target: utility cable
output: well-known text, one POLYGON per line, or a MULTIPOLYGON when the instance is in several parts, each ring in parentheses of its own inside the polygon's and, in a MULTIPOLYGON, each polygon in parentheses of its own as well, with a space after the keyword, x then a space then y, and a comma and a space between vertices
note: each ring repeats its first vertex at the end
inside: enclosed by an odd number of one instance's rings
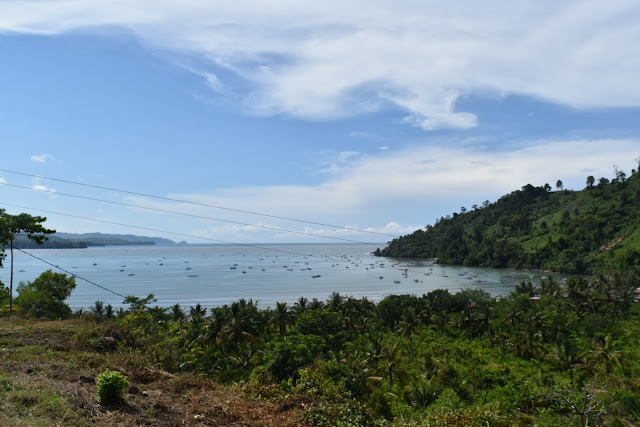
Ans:
MULTIPOLYGON (((187 237, 200 239, 220 243, 257 249, 273 251, 293 255, 315 258, 319 257, 318 255, 308 254, 269 247, 238 243, 231 242, 215 239, 156 229, 120 223, 116 222, 85 217, 41 209, 36 209, 28 207, 0 202, 0 205, 8 206, 23 209, 48 213, 86 220, 104 223, 138 229, 187 237)), ((106 290, 125 299, 126 297, 116 292, 106 288, 98 284, 81 277, 58 266, 50 263, 36 256, 17 248, 14 248, 45 263, 88 282, 89 283, 106 290)), ((320 258, 337 261, 344 261, 344 257, 320 256, 320 258)), ((419 272, 413 269, 404 267, 398 269, 407 272, 419 272)))
POLYGON ((200 236, 186 234, 138 226, 120 223, 117 222, 85 217, 42 209, 28 207, 0 202, 0 205, 9 206, 22 209, 37 211, 74 218, 92 221, 138 229, 160 233, 162 233, 203 240, 237 246, 250 247, 248 248, 260 249, 296 255, 311 257, 317 257, 317 255, 303 253, 268 247, 249 244, 232 242, 200 236))
POLYGON ((20 172, 3 169, 0 169, 0 172, 8 173, 36 178, 46 179, 48 180, 93 188, 123 193, 168 201, 188 204, 205 207, 230 211, 234 212, 254 215, 284 220, 302 223, 347 230, 398 238, 399 236, 391 234, 359 229, 317 222, 309 221, 287 217, 249 211, 219 206, 160 196, 137 192, 83 183, 67 180, 20 172))
MULTIPOLYGON (((247 226, 267 229, 271 230, 324 238, 343 241, 352 243, 367 244, 369 243, 350 239, 331 236, 327 236, 314 233, 285 229, 266 225, 258 225, 223 219, 204 216, 193 214, 137 205, 122 202, 112 201, 85 196, 71 194, 67 193, 59 192, 52 193, 47 190, 43 189, 0 182, 1 185, 41 192, 94 201, 122 206, 130 207, 158 212, 166 213, 185 216, 195 218, 211 220, 247 226)), ((347 229, 351 230, 359 231, 355 229, 347 229)))
POLYGON ((18 248, 14 247, 13 249, 21 252, 42 262, 51 266, 72 276, 72 277, 76 277, 82 280, 100 288, 122 298, 125 299, 127 297, 117 292, 107 288, 92 281, 82 277, 63 268, 57 265, 55 265, 49 262, 30 253, 18 248))

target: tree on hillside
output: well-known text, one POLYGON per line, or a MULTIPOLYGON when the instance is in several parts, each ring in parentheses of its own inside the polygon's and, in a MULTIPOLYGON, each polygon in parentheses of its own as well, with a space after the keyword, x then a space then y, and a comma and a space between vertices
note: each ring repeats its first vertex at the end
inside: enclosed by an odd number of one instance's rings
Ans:
POLYGON ((418 316, 414 307, 408 307, 404 312, 402 316, 402 320, 398 323, 397 332, 403 337, 408 337, 409 343, 409 347, 410 361, 413 362, 413 343, 412 338, 417 332, 420 320, 419 316, 418 316))
POLYGON ((276 307, 273 313, 273 324, 278 328, 279 334, 282 338, 286 333, 287 327, 292 321, 292 314, 287 306, 287 302, 277 302, 276 307))
POLYGON ((6 288, 2 282, 0 282, 0 309, 1 309, 6 306, 5 305, 9 298, 9 288, 6 288))
POLYGON ((68 277, 62 273, 55 273, 48 269, 32 282, 21 282, 17 289, 18 295, 16 298, 16 303, 24 313, 37 318, 60 319, 68 318, 72 313, 71 308, 64 302, 70 295, 72 291, 76 286, 75 277, 68 277))
POLYGON ((543 188, 548 192, 550 192, 552 189, 552 187, 547 183, 545 183, 543 188))
POLYGON ((560 180, 559 179, 556 183, 556 187, 558 190, 562 190, 563 188, 563 182, 560 180))
POLYGON ((588 187, 592 187, 593 186, 595 182, 595 178, 592 176, 588 176, 586 182, 588 187))
POLYGON ((41 225, 47 219, 44 217, 34 216, 24 213, 17 215, 11 215, 6 213, 4 209, 0 209, 0 243, 3 247, 0 253, 0 268, 2 265, 2 260, 5 256, 4 251, 4 246, 8 245, 10 247, 11 261, 11 266, 9 294, 10 305, 9 306, 9 315, 11 316, 13 309, 13 264, 14 266, 13 258, 14 241, 17 234, 26 234, 27 238, 40 244, 49 238, 45 235, 55 233, 55 230, 51 230, 46 228, 41 225))

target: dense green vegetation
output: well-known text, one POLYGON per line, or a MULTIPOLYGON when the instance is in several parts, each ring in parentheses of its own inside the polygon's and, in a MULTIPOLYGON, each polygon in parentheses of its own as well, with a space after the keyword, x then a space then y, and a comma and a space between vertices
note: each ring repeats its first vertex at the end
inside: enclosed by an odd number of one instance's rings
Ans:
MULTIPOLYGON (((640 423, 640 304, 633 304, 632 291, 640 286, 640 178, 635 173, 628 179, 619 173, 613 183, 588 178, 586 190, 574 192, 541 187, 526 186, 492 203, 441 220, 434 226, 393 241, 381 254, 392 256, 438 257, 439 262, 552 269, 563 271, 620 271, 587 279, 578 275, 559 283, 549 276, 538 283, 521 282, 509 297, 493 301, 485 291, 469 289, 453 294, 439 289, 424 295, 390 295, 377 303, 333 293, 326 301, 299 299, 292 307, 283 302, 262 310, 254 300, 242 300, 209 310, 198 305, 186 311, 178 305, 168 308, 154 306, 154 296, 125 298, 126 309, 116 310, 98 300, 88 311, 80 310, 73 315, 98 326, 76 337, 88 346, 140 356, 140 360, 167 371, 202 376, 240 387, 255 398, 302 408, 302 421, 314 425, 362 425, 493 426, 530 425, 620 426, 640 423)), ((60 318, 72 315, 64 301, 75 286, 74 278, 48 271, 34 281, 20 284, 15 302, 22 316, 60 318)), ((0 309, 10 302, 4 285, 0 289, 0 309)))
POLYGON ((15 300, 16 305, 19 307, 21 312, 31 317, 51 319, 64 319, 70 317, 72 313, 71 308, 64 302, 71 294, 76 285, 74 277, 68 277, 64 274, 60 273, 55 273, 48 269, 32 282, 21 282, 17 289, 18 295, 15 300))
POLYGON ((591 176, 587 178, 587 187, 581 191, 562 190, 562 184, 559 180, 553 193, 549 184, 538 188, 528 184, 493 203, 485 202, 480 206, 474 205, 471 210, 461 209, 461 213, 441 218, 433 226, 393 240, 378 255, 406 258, 437 258, 439 263, 475 266, 542 269, 560 272, 587 274, 625 270, 640 265, 640 175, 634 170, 629 178, 621 171, 617 171, 615 180, 601 178, 598 182, 591 176))
POLYGON ((127 297, 128 309, 106 315, 103 303, 77 316, 116 323, 129 335, 129 342, 168 371, 198 373, 224 383, 237 382, 261 399, 293 398, 306 408, 304 418, 315 425, 500 425, 599 425, 640 420, 640 315, 632 303, 631 290, 640 285, 640 274, 626 276, 598 277, 590 281, 576 276, 562 283, 548 277, 537 284, 522 282, 508 298, 493 302, 485 291, 467 289, 455 295, 440 289, 422 296, 390 295, 378 303, 332 294, 327 301, 300 299, 292 306, 279 302, 275 308, 259 309, 256 302, 244 300, 208 310, 198 305, 187 312, 177 305, 168 309, 152 306, 154 298, 127 297))

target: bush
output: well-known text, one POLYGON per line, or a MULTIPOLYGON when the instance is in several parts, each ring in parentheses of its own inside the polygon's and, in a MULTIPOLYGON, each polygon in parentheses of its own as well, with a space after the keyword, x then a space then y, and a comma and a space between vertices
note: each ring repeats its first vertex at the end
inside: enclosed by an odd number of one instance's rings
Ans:
POLYGON ((98 375, 97 380, 98 397, 101 404, 109 404, 121 398, 125 390, 128 386, 129 382, 123 374, 117 371, 111 371, 107 368, 102 374, 98 375))
POLYGON ((375 417, 382 417, 387 420, 392 420, 393 418, 391 407, 385 393, 379 390, 375 390, 370 396, 368 401, 370 409, 372 413, 375 417))
POLYGON ((15 299, 15 303, 20 307, 22 312, 30 316, 38 318, 47 318, 52 320, 59 319, 64 319, 70 317, 72 312, 69 306, 64 302, 70 295, 72 291, 76 286, 75 278, 73 276, 69 277, 61 273, 55 273, 48 269, 32 282, 21 282, 17 289, 18 295, 15 299))
POLYGON ((299 369, 311 364, 320 353, 325 344, 324 340, 321 336, 294 334, 281 341, 276 342, 273 346, 266 351, 265 358, 265 369, 278 381, 286 380, 292 377, 297 373, 299 369))

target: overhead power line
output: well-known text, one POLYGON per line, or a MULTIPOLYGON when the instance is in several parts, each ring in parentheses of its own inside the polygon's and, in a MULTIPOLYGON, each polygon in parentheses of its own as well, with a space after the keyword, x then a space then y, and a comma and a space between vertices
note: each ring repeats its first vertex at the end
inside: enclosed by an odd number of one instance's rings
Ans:
POLYGON ((158 212, 166 213, 185 216, 195 218, 211 220, 271 230, 324 238, 343 241, 353 243, 367 244, 369 243, 350 239, 332 236, 328 236, 309 232, 298 231, 265 225, 245 223, 231 220, 210 217, 193 214, 137 205, 122 202, 112 201, 96 198, 60 192, 51 193, 50 191, 43 189, 0 182, 1 185, 41 192, 94 201, 122 206, 130 207, 158 212))
POLYGON ((42 262, 51 266, 72 276, 72 277, 76 277, 82 280, 100 288, 113 294, 126 299, 124 295, 107 288, 92 281, 82 277, 63 268, 57 265, 51 263, 43 259, 21 249, 15 247, 13 249, 21 252, 42 262))
MULTIPOLYGON (((317 255, 303 253, 270 247, 251 244, 233 242, 201 236, 192 235, 145 227, 126 224, 117 222, 86 217, 47 210, 0 202, 0 206, 7 206, 34 211, 38 211, 51 214, 60 215, 73 218, 92 221, 142 230, 168 234, 184 237, 193 238, 216 243, 220 243, 229 245, 246 247, 290 254, 311 257, 317 257, 317 255)), ((332 259, 332 257, 327 257, 328 259, 332 259)))
POLYGON ((178 199, 138 192, 131 191, 84 183, 32 174, 8 170, 4 169, 0 169, 1 172, 43 179, 75 185, 117 192, 167 201, 182 203, 193 205, 253 215, 278 219, 333 228, 337 229, 341 229, 391 237, 400 237, 396 235, 368 230, 358 229, 330 224, 310 221, 287 217, 238 209, 178 199))

